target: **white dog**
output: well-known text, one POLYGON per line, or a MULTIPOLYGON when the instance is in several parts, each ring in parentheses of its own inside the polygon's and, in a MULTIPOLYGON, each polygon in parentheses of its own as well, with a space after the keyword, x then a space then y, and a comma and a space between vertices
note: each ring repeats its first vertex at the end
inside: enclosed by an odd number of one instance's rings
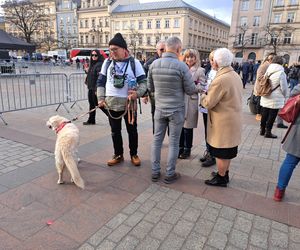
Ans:
POLYGON ((70 121, 63 117, 57 115, 49 118, 47 122, 47 126, 51 129, 55 130, 57 137, 55 148, 55 162, 57 170, 59 177, 57 184, 63 184, 63 172, 65 165, 70 173, 71 177, 71 181, 75 183, 80 188, 84 189, 84 182, 80 175, 77 165, 77 156, 79 141, 79 131, 75 124, 71 123, 70 121))

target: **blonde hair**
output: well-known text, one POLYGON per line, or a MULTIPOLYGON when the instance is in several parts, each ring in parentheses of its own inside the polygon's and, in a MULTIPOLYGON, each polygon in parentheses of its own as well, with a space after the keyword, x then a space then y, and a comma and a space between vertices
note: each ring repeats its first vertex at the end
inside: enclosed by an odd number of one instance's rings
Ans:
POLYGON ((216 50, 214 50, 210 52, 209 56, 209 60, 213 60, 214 55, 215 51, 216 50))
POLYGON ((198 66, 200 65, 200 56, 198 51, 194 49, 186 49, 183 56, 183 59, 184 63, 186 61, 186 57, 194 57, 196 58, 196 62, 195 65, 198 66))

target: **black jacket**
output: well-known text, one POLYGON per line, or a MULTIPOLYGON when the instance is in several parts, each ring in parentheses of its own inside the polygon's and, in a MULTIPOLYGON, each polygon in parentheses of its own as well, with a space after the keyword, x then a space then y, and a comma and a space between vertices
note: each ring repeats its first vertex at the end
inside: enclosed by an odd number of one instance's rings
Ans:
POLYGON ((96 92, 97 86, 97 81, 98 77, 100 74, 101 68, 103 63, 102 61, 98 61, 97 63, 90 68, 87 74, 86 81, 87 88, 90 90, 95 90, 96 92))

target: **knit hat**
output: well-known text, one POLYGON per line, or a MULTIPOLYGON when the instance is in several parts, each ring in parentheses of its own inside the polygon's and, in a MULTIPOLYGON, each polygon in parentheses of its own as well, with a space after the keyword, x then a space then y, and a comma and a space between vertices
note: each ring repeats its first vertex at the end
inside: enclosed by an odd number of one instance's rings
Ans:
POLYGON ((123 37, 121 33, 118 33, 116 34, 115 35, 111 40, 110 39, 109 46, 111 45, 115 45, 118 46, 127 50, 127 46, 126 42, 123 37))

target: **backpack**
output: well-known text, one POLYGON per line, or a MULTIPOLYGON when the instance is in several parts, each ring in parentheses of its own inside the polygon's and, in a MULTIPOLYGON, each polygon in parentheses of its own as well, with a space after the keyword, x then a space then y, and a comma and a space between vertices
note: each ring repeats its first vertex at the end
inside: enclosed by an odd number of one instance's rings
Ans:
POLYGON ((291 123, 295 122, 299 114, 300 110, 300 95, 295 95, 297 96, 290 97, 285 104, 283 108, 279 111, 278 115, 284 120, 289 123, 291 123))
POLYGON ((290 71, 288 75, 289 78, 292 79, 298 79, 299 69, 297 67, 293 67, 290 71))
MULTIPOLYGON (((130 57, 129 60, 130 65, 135 77, 136 77, 136 72, 135 59, 132 57, 130 57)), ((105 65, 106 66, 105 73, 107 76, 107 72, 108 68, 110 65, 112 61, 111 59, 108 59, 105 65)))
POLYGON ((279 83, 273 90, 272 87, 271 80, 269 78, 272 74, 277 72, 278 71, 271 73, 269 76, 265 74, 260 78, 258 79, 256 87, 256 92, 258 96, 268 96, 281 85, 279 83))

